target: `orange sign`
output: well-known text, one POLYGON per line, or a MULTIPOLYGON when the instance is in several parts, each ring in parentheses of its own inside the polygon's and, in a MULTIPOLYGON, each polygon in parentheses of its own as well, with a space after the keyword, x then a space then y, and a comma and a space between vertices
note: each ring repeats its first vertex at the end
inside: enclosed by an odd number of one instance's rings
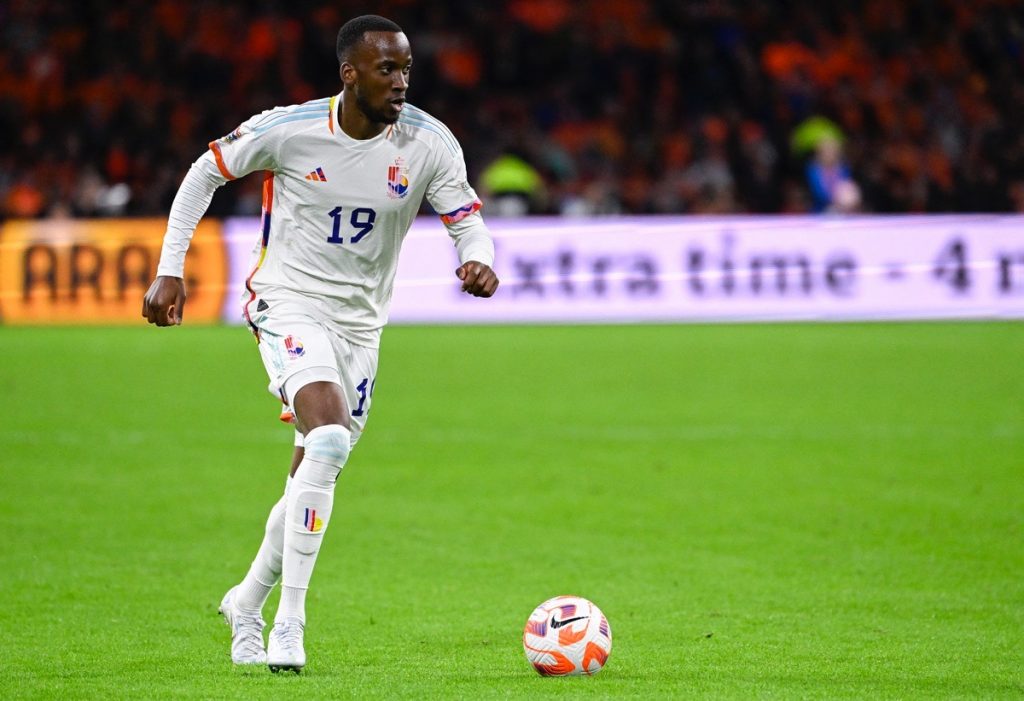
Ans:
MULTIPOLYGON (((155 274, 167 220, 138 219, 132 220, 47 221, 10 221, 0 229, 0 324, 89 323, 146 323, 141 315, 142 299, 155 274)), ((185 321, 218 321, 227 279, 226 254, 218 221, 199 223, 187 255, 186 270, 187 303, 185 309, 185 321)))

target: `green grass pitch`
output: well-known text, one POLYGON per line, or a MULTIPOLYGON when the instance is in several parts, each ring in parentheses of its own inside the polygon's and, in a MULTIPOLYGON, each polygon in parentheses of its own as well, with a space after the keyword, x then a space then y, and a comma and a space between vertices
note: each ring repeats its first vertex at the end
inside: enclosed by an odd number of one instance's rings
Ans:
POLYGON ((281 491, 290 453, 290 430, 279 422, 253 342, 241 328, 0 329, 0 384, 6 404, 0 426, 0 697, 5 698, 754 698, 1022 698, 1024 687, 1024 327, 1017 322, 868 325, 391 328, 386 332, 369 428, 340 479, 335 509, 308 601, 307 670, 300 676, 233 669, 228 656, 228 631, 215 612, 222 593, 243 575, 260 541, 266 513, 281 491), (611 619, 615 645, 606 669, 594 678, 546 679, 534 674, 521 649, 521 628, 534 605, 558 593, 591 597, 611 619))

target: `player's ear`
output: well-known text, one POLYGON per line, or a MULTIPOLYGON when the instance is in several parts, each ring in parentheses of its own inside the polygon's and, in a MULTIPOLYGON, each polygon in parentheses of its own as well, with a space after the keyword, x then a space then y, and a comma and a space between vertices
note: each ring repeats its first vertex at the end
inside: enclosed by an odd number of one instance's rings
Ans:
POLYGON ((356 81, 356 69, 352 64, 346 61, 342 63, 339 70, 339 74, 343 84, 347 87, 353 85, 356 81))

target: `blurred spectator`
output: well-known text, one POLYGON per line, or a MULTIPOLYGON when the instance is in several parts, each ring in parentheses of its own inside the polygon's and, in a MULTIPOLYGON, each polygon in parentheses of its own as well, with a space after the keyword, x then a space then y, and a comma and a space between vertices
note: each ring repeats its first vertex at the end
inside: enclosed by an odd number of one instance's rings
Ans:
MULTIPOLYGON (((805 211, 813 207, 805 154, 790 150, 789 137, 812 116, 826 118, 844 134, 843 153, 850 177, 861 187, 861 210, 883 212, 952 211, 1009 211, 1021 206, 1024 177, 1024 133, 1017 122, 1024 111, 1024 4, 1018 0, 795 0, 783 3, 760 0, 503 0, 494 1, 354 0, 339 6, 275 0, 167 0, 73 3, 56 0, 10 0, 0 4, 0 171, 0 216, 164 215, 187 165, 213 140, 269 104, 290 104, 333 93, 339 86, 333 48, 337 29, 349 17, 366 12, 385 14, 404 26, 417 50, 410 100, 447 122, 462 143, 473 182, 502 154, 515 152, 540 180, 527 209, 552 214, 805 211)), ((256 212, 260 188, 254 183, 219 191, 209 212, 216 216, 256 212)))
POLYGON ((488 210, 493 215, 510 217, 543 211, 546 197, 543 180, 537 170, 519 156, 512 154, 504 154, 488 165, 480 174, 479 183, 481 194, 488 203, 488 210))
POLYGON ((808 162, 806 172, 814 211, 818 213, 824 212, 837 213, 851 213, 859 207, 861 199, 860 189, 853 180, 848 165, 842 160, 842 143, 837 137, 829 136, 819 141, 813 158, 808 162))

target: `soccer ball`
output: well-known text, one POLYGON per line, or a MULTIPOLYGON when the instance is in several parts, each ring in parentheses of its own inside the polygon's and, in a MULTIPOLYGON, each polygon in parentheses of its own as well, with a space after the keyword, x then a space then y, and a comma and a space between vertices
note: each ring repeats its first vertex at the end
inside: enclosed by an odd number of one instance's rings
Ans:
POLYGON ((592 675, 601 670, 608 658, 612 645, 612 633, 607 619, 596 605, 584 598, 572 596, 558 596, 542 603, 531 614, 524 629, 523 644, 527 659, 542 676, 592 675))

